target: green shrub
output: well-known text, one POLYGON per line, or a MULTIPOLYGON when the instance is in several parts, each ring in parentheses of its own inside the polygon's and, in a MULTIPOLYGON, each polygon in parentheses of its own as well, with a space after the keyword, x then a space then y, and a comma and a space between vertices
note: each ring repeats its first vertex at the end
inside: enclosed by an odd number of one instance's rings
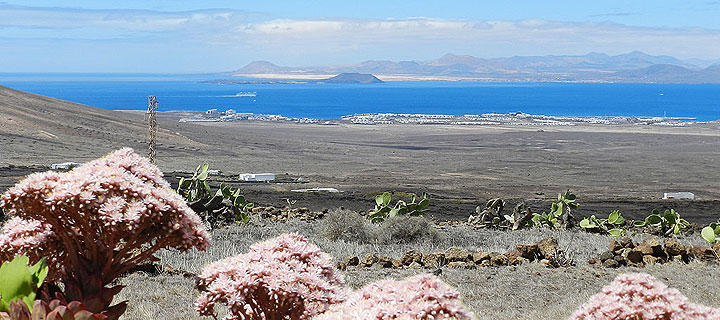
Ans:
POLYGON ((671 234, 679 234, 680 230, 687 228, 690 224, 686 220, 681 218, 679 213, 672 209, 665 210, 662 214, 658 209, 654 209, 651 214, 642 221, 636 221, 635 225, 640 227, 647 226, 654 226, 660 228, 663 234, 667 236, 671 234))
POLYGON ((177 192, 184 197, 190 207, 212 228, 216 227, 223 224, 238 222, 248 223, 250 218, 246 211, 255 207, 253 203, 247 202, 240 189, 221 183, 219 188, 213 194, 210 186, 207 180, 209 164, 205 163, 198 166, 192 177, 187 179, 181 178, 178 185, 177 192))
POLYGON ((414 216, 419 216, 426 212, 429 205, 429 199, 427 194, 423 194, 422 199, 419 199, 414 193, 409 193, 410 201, 408 202, 399 199, 394 206, 391 206, 392 198, 391 194, 388 192, 384 192, 384 193, 375 197, 376 204, 374 208, 367 217, 374 222, 381 222, 386 220, 386 219, 401 215, 414 216))
POLYGON ((576 209, 579 205, 576 201, 577 197, 568 190, 564 193, 559 193, 558 196, 557 201, 552 203, 550 213, 533 213, 532 223, 537 227, 557 227, 561 225, 566 227, 570 227, 573 219, 572 210, 576 209))
POLYGON ((622 213, 616 209, 610 213, 607 219, 598 219, 593 215, 580 221, 579 226, 587 231, 598 232, 605 233, 613 237, 616 237, 625 235, 625 230, 622 228, 626 220, 622 217, 622 213))
POLYGON ((348 242, 371 243, 373 239, 372 225, 369 221, 356 212, 342 209, 337 209, 331 211, 320 220, 320 224, 321 234, 328 239, 334 241, 343 240, 348 242))
POLYGON ((424 242, 437 242, 440 238, 440 234, 434 226, 432 222, 423 217, 401 217, 397 216, 388 219, 383 223, 377 226, 375 231, 377 242, 384 244, 402 244, 424 242))
POLYGON ((181 178, 176 191, 181 195, 189 202, 193 202, 210 197, 211 192, 210 187, 207 181, 208 175, 208 170, 209 166, 207 162, 197 167, 192 177, 187 179, 185 178, 181 178))

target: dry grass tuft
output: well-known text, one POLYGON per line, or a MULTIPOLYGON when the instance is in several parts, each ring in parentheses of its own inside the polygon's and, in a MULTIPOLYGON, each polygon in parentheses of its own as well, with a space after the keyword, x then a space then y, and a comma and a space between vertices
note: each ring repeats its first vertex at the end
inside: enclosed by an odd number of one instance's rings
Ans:
POLYGON ((332 241, 336 241, 340 240, 348 242, 367 243, 371 243, 374 237, 371 223, 367 219, 356 212, 342 209, 336 209, 328 213, 323 219, 319 221, 321 233, 324 237, 332 241))
POLYGON ((378 224, 376 232, 376 237, 379 243, 388 245, 397 244, 424 243, 435 243, 439 241, 441 237, 439 232, 434 227, 433 223, 427 219, 422 217, 396 216, 378 224))

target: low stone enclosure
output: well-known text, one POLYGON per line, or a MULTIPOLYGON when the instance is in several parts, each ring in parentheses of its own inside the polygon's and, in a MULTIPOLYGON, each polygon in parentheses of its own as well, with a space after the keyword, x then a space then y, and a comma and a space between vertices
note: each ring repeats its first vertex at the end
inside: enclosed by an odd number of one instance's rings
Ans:
POLYGON ((649 238, 638 244, 627 237, 619 240, 611 239, 608 250, 604 252, 597 258, 592 258, 587 262, 590 264, 595 264, 610 268, 616 268, 622 266, 644 267, 643 266, 657 263, 678 262, 686 263, 693 259, 709 261, 717 260, 720 255, 720 243, 717 243, 711 247, 705 246, 697 246, 689 247, 672 238, 665 239, 663 244, 656 238, 649 238))
MULTIPOLYGON (((479 267, 506 266, 533 262, 537 262, 549 267, 567 267, 575 265, 575 261, 569 258, 559 246, 556 238, 549 237, 535 243, 527 244, 517 244, 515 249, 504 253, 490 252, 473 252, 457 247, 453 247, 443 251, 424 253, 417 250, 412 250, 405 253, 399 259, 368 253, 362 257, 354 256, 348 256, 343 262, 336 265, 337 269, 344 270, 351 268, 415 268, 438 269, 442 267, 472 269, 479 267)), ((651 264, 672 262, 687 263, 691 260, 717 261, 720 256, 720 243, 712 247, 702 246, 687 247, 675 239, 665 239, 663 244, 656 238, 648 238, 641 243, 633 242, 628 236, 619 240, 611 239, 609 246, 609 250, 604 252, 597 258, 591 258, 587 263, 603 267, 614 268, 622 266, 643 267, 651 264)))

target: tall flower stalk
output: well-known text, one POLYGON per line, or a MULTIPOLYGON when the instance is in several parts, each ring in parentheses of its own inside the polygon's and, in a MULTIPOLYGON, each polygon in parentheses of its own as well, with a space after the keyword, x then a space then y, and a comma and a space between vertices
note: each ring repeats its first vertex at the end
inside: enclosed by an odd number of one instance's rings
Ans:
POLYGON ((0 261, 9 260, 20 254, 25 254, 35 261, 47 256, 52 271, 47 280, 58 280, 65 285, 65 297, 70 301, 76 300, 85 304, 91 312, 102 312, 115 319, 125 311, 126 301, 110 307, 113 296, 121 290, 121 286, 108 287, 118 276, 149 259, 161 248, 174 248, 184 252, 193 248, 204 250, 209 244, 209 237, 198 217, 164 179, 160 170, 145 159, 126 147, 66 173, 49 172, 32 174, 6 192, 0 199, 0 205, 15 215, 3 228, 0 238, 0 261))

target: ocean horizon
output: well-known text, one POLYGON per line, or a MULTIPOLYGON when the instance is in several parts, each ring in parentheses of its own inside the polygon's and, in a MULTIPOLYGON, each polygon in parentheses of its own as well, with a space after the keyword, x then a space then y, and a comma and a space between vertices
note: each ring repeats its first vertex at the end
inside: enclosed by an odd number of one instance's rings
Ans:
POLYGON ((222 111, 232 109, 241 113, 272 114, 298 118, 333 119, 352 114, 385 113, 438 114, 456 115, 519 112, 554 116, 602 116, 673 117, 694 118, 700 121, 720 120, 720 85, 714 84, 581 83, 449 82, 444 81, 392 82, 373 84, 333 84, 323 83, 289 84, 281 83, 221 84, 202 82, 208 80, 223 80, 229 77, 215 74, 186 75, 176 74, 54 74, 32 73, 0 73, 0 85, 19 90, 111 110, 146 110, 147 96, 155 95, 159 102, 159 111, 205 111, 211 109, 222 111))

